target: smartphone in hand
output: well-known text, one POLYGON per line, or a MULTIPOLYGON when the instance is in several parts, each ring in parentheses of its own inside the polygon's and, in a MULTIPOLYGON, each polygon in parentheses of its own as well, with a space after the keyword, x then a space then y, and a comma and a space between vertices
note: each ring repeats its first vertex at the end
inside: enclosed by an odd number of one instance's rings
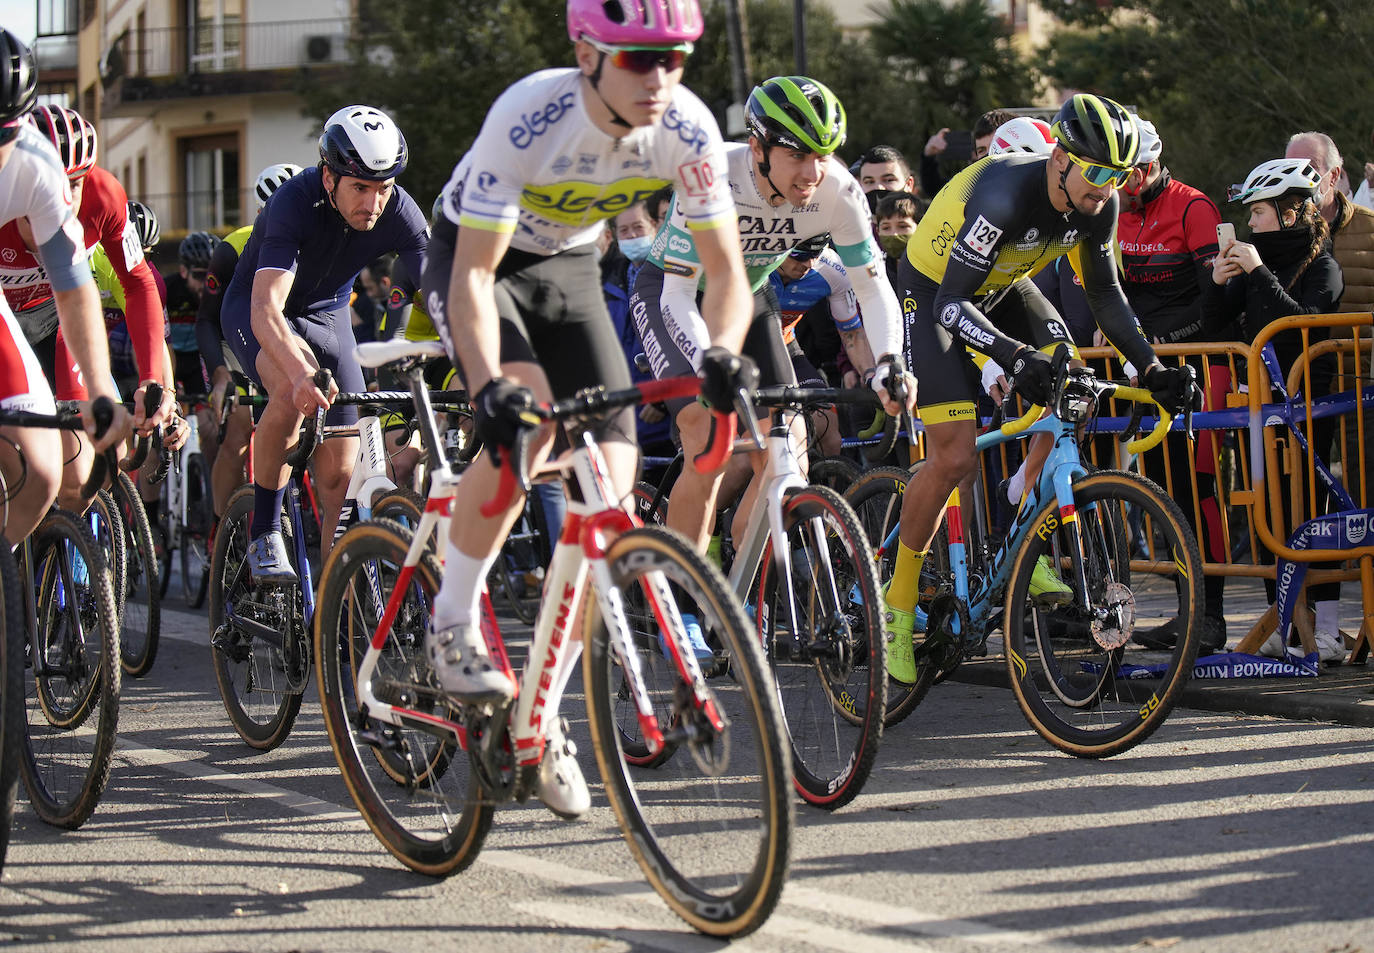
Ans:
POLYGON ((1220 223, 1216 228, 1217 239, 1220 253, 1225 254, 1229 246, 1236 241, 1236 233, 1235 226, 1230 223, 1220 223))

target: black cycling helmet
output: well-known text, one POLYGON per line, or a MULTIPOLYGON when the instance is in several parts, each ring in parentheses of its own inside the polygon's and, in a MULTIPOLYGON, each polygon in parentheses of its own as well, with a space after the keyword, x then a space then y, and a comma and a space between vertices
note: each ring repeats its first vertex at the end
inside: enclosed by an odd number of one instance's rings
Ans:
POLYGON ((1131 170, 1135 165, 1140 146, 1140 135, 1134 119, 1126 109, 1111 99, 1090 94, 1076 94, 1062 105, 1052 124, 1052 131, 1057 142, 1068 153, 1081 159, 1117 170, 1131 170))
POLYGON ((9 124, 21 118, 31 111, 37 98, 37 71, 35 58, 31 49, 7 29, 0 28, 0 104, 0 124, 9 124))
POLYGON ((178 256, 180 263, 189 269, 208 269, 213 251, 219 240, 216 236, 204 231, 197 231, 189 234, 183 239, 178 248, 178 256))
POLYGON ((160 239, 160 226, 155 213, 147 205, 131 199, 128 203, 128 219, 134 226, 142 248, 148 249, 156 245, 160 239))
POLYGON ((319 142, 320 160, 336 175, 354 177, 371 181, 384 181, 399 176, 408 165, 408 149, 403 135, 389 116, 374 107, 363 105, 355 105, 338 110, 327 120, 319 142))

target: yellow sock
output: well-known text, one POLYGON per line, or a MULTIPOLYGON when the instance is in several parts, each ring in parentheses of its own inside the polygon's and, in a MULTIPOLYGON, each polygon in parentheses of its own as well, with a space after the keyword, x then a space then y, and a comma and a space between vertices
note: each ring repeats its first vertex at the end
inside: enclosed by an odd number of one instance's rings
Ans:
POLYGON ((919 593, 919 579, 926 553, 914 551, 899 541, 899 548, 895 564, 893 576, 886 594, 886 603, 894 609, 909 612, 914 610, 919 593))

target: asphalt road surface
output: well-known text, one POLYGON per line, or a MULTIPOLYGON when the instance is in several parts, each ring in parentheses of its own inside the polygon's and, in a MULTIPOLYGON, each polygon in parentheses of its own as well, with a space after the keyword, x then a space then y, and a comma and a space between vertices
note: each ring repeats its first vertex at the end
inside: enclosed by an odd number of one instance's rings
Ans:
MULTIPOLYGON (((1369 730, 1179 710, 1152 740, 1116 760, 1088 763, 1055 752, 1029 731, 1007 691, 951 682, 939 686, 911 719, 887 733, 874 774, 859 799, 832 816, 800 806, 789 881, 778 910, 759 933, 729 946, 738 951, 888 951, 1139 950, 1354 953, 1374 951, 1374 739, 1369 730)), ((334 764, 312 685, 294 732, 280 749, 263 755, 244 747, 227 723, 210 670, 204 616, 167 609, 162 652, 147 679, 126 681, 114 775, 100 808, 80 832, 51 830, 21 802, 0 889, 0 949, 98 951, 507 951, 707 951, 727 946, 689 931, 646 885, 622 838, 599 784, 575 677, 566 707, 593 791, 594 811, 582 822, 564 823, 535 802, 502 808, 479 860, 467 871, 437 882, 406 870, 386 854, 358 816, 334 764)))

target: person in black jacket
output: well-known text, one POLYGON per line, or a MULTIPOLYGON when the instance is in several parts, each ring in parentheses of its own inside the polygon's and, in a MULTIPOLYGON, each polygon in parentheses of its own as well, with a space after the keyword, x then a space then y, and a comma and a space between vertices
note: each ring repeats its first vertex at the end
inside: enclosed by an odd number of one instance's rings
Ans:
MULTIPOLYGON (((1320 177, 1310 161, 1302 158, 1287 158, 1264 161, 1251 172, 1243 186, 1232 188, 1230 199, 1249 206, 1250 242, 1232 241, 1220 250, 1213 263, 1212 284, 1203 291, 1202 308, 1205 321, 1214 328, 1236 320, 1244 340, 1252 340, 1270 322, 1291 315, 1328 313, 1337 310, 1344 287, 1341 269, 1330 253, 1329 230, 1314 201, 1320 177)), ((1315 604, 1317 649, 1323 661, 1337 661, 1345 654, 1337 622, 1339 584, 1326 584, 1309 589, 1315 604)), ((1302 357, 1304 343, 1299 329, 1280 332, 1273 341, 1280 368, 1286 376, 1302 357)), ((1312 361, 1310 398, 1329 392, 1333 369, 1326 359, 1312 361)), ((1311 445, 1323 453, 1330 446, 1335 427, 1332 417, 1314 423, 1311 445)), ((1282 655, 1283 648, 1275 634, 1265 646, 1266 654, 1282 655)), ((1281 500, 1290 499, 1289 477, 1280 472, 1281 500)), ((1313 329, 1308 336, 1309 346, 1326 337, 1325 329, 1313 329)), ((1261 563, 1272 564, 1273 554, 1263 550, 1259 555, 1261 563)), ((1273 582, 1265 582, 1270 600, 1274 598, 1273 582)))

